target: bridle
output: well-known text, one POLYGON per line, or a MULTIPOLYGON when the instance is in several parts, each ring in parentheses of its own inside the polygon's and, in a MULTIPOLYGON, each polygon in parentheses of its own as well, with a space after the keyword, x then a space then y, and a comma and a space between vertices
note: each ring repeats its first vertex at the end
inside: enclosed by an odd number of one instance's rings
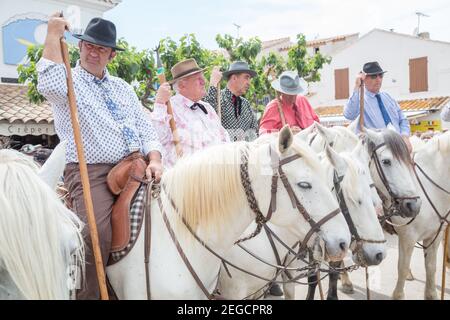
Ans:
POLYGON ((255 221, 257 225, 256 230, 249 236, 237 241, 236 244, 251 239, 260 233, 263 224, 270 220, 274 211, 276 211, 276 197, 278 186, 278 180, 281 180, 290 198, 293 208, 298 210, 298 211, 308 223, 311 227, 304 239, 299 251, 305 250, 308 242, 313 234, 320 232, 320 227, 339 213, 341 209, 337 208, 316 223, 298 199, 288 179, 283 170, 283 166, 302 157, 300 156, 302 155, 296 154, 280 160, 276 155, 276 153, 270 148, 272 162, 271 163, 273 173, 272 177, 271 194, 271 198, 268 212, 266 216, 263 215, 258 206, 249 177, 248 168, 248 147, 241 154, 241 160, 240 171, 242 184, 251 210, 255 213, 256 217, 255 221))
MULTIPOLYGON (((388 214, 385 214, 381 222, 387 222, 390 217, 395 216, 399 216, 404 217, 402 211, 400 207, 402 201, 407 200, 417 200, 421 198, 418 196, 413 196, 409 197, 405 196, 401 197, 396 195, 392 190, 384 172, 380 161, 378 156, 376 152, 382 147, 386 145, 384 142, 376 146, 372 151, 371 158, 374 162, 376 170, 381 181, 388 193, 390 198, 390 206, 386 209, 388 209, 388 214)), ((381 191, 379 193, 384 203, 387 199, 381 191)), ((410 224, 415 218, 414 216, 407 224, 410 224)))
POLYGON ((367 262, 363 253, 363 243, 370 243, 381 244, 386 243, 386 240, 379 240, 365 239, 360 236, 352 218, 345 200, 341 186, 344 176, 339 176, 336 170, 334 170, 333 180, 334 190, 336 194, 341 211, 346 221, 350 231, 352 239, 351 240, 350 248, 353 254, 357 256, 359 261, 358 261, 361 266, 368 266, 367 262))

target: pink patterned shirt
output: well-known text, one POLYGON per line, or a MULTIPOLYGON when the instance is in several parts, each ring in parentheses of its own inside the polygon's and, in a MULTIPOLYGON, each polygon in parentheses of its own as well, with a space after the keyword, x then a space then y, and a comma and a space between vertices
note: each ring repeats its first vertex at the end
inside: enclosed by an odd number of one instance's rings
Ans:
MULTIPOLYGON (((177 94, 170 99, 174 114, 174 118, 181 144, 183 155, 189 155, 206 147, 231 141, 227 132, 220 123, 218 116, 213 108, 209 103, 202 101, 197 101, 206 108, 207 115, 199 108, 192 110, 190 107, 195 103, 181 94, 177 94)), ((153 111, 150 116, 153 125, 163 146, 163 161, 166 168, 172 167, 175 163, 177 159, 173 137, 169 124, 170 116, 168 115, 166 105, 162 104, 156 103, 153 111)))

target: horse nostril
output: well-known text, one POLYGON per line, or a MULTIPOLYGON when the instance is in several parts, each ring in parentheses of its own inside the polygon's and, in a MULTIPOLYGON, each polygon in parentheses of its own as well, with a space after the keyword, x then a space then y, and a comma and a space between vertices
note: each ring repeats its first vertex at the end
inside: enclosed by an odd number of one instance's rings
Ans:
POLYGON ((406 204, 407 208, 409 211, 413 211, 413 207, 412 203, 408 201, 406 204))
POLYGON ((340 243, 339 245, 342 251, 346 251, 347 249, 347 243, 345 242, 340 242, 340 243))
POLYGON ((377 253, 375 257, 376 257, 376 260, 379 264, 383 259, 383 253, 381 252, 379 253, 377 253))

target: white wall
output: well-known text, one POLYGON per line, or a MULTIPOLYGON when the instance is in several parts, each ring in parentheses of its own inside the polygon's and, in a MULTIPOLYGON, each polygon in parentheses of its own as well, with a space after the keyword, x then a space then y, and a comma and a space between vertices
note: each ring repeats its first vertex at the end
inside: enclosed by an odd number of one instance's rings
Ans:
POLYGON ((334 54, 330 65, 325 66, 321 73, 321 83, 310 84, 310 91, 317 93, 309 99, 313 107, 322 106, 345 105, 348 99, 340 100, 335 100, 335 92, 334 69, 349 68, 349 78, 350 96, 352 93, 357 73, 362 70, 363 63, 371 61, 378 61, 383 69, 389 71, 385 74, 382 90, 386 91, 399 100, 430 97, 445 96, 450 95, 450 43, 427 40, 398 34, 380 30, 374 30, 352 45, 334 54), (409 59, 428 56, 428 92, 409 93, 409 59))
MULTIPOLYGON (((23 18, 47 20, 49 15, 55 12, 63 10, 65 16, 71 23, 71 25, 79 31, 84 30, 89 21, 94 17, 102 16, 104 12, 113 6, 102 1, 86 0, 82 1, 68 0, 17 0, 13 1, 9 0, 0 0, 0 30, 11 19, 23 18)), ((4 64, 3 39, 3 32, 0 31, 0 77, 4 77, 17 78, 16 65, 8 65, 4 64)), ((46 28, 42 27, 35 34, 35 43, 43 42, 45 38, 46 28)))

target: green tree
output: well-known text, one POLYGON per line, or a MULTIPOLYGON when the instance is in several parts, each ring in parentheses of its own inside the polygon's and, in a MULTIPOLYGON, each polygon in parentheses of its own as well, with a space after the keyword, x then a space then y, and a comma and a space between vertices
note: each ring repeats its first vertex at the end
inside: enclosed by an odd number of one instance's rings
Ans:
POLYGON ((297 34, 297 41, 295 45, 289 49, 288 54, 288 61, 287 65, 289 69, 297 70, 298 74, 302 77, 309 82, 315 82, 320 81, 320 71, 325 63, 328 64, 331 62, 331 57, 322 55, 320 52, 316 52, 313 56, 309 56, 307 52, 307 45, 305 36, 302 34, 297 34))
POLYGON ((257 75, 252 79, 250 87, 245 96, 253 103, 255 109, 259 112, 263 112, 265 106, 262 100, 265 96, 270 95, 271 89, 269 76, 273 76, 273 71, 276 76, 286 68, 286 63, 280 55, 271 52, 267 57, 263 57, 258 60, 257 58, 262 49, 262 42, 257 38, 251 38, 245 42, 242 38, 235 38, 230 35, 224 34, 226 35, 216 35, 216 41, 221 49, 225 49, 232 62, 237 61, 246 61, 251 69, 256 71, 257 75))
POLYGON ((169 37, 161 40, 159 49, 161 60, 164 66, 167 80, 172 78, 170 70, 175 64, 186 59, 193 58, 197 61, 199 67, 208 69, 204 71, 206 79, 209 79, 212 66, 218 65, 222 67, 227 67, 229 62, 220 54, 202 47, 196 38, 194 34, 187 34, 180 38, 178 43, 169 37))

